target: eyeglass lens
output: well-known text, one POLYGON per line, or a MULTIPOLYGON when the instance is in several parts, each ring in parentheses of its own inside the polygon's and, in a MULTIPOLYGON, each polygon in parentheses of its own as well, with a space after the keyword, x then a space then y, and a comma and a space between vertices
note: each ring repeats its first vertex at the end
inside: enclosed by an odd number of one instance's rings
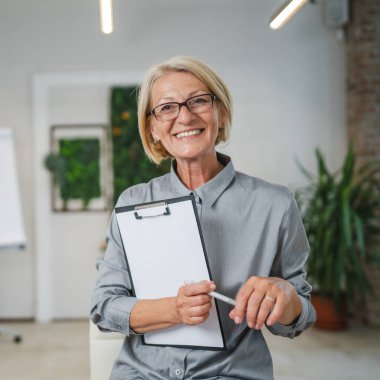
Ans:
POLYGON ((190 112, 195 113, 200 113, 212 108, 213 104, 213 96, 209 94, 203 94, 201 95, 195 96, 188 99, 183 103, 173 102, 166 103, 158 106, 154 108, 152 112, 158 120, 169 120, 177 117, 182 106, 186 106, 190 112))

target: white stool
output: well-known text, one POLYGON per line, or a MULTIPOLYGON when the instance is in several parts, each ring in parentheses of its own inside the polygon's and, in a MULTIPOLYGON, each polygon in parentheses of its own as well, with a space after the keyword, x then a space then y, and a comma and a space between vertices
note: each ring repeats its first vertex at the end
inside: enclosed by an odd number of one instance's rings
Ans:
POLYGON ((125 338, 124 334, 113 332, 101 332, 95 324, 90 320, 90 332, 89 336, 90 344, 90 360, 91 380, 102 380, 109 379, 113 365, 119 353, 125 338))

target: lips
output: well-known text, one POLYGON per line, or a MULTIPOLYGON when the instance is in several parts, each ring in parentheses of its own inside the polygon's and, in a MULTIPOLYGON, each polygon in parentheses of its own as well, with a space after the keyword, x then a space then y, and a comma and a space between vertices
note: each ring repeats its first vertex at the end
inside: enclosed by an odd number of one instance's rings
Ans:
POLYGON ((173 135, 177 138, 181 138, 196 135, 198 135, 203 132, 204 129, 195 129, 193 130, 180 132, 173 135))

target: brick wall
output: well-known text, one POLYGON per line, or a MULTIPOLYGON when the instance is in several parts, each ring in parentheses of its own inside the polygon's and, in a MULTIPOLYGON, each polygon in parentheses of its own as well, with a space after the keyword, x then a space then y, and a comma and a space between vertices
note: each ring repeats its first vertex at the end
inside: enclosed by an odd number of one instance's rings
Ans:
MULTIPOLYGON (((347 27, 346 40, 347 66, 347 117, 349 138, 353 141, 360 162, 366 162, 374 158, 380 158, 380 0, 351 0, 351 12, 350 21, 347 27)), ((371 324, 380 326, 380 269, 371 267, 368 272, 376 294, 376 302, 369 297, 367 307, 362 316, 371 324)))

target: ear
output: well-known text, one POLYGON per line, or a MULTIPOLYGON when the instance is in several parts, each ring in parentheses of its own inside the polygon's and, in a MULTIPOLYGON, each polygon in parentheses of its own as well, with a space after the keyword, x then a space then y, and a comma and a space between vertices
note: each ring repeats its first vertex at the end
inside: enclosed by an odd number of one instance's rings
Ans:
POLYGON ((227 116, 225 111, 222 107, 219 113, 219 129, 224 129, 225 124, 227 119, 227 116))
POLYGON ((227 114, 226 110, 221 103, 222 102, 216 101, 216 107, 213 108, 217 114, 218 124, 219 124, 219 128, 224 128, 225 123, 227 119, 227 114))
POLYGON ((160 138, 156 131, 157 129, 154 121, 152 120, 150 120, 149 123, 149 128, 154 141, 156 142, 160 141, 160 138))

